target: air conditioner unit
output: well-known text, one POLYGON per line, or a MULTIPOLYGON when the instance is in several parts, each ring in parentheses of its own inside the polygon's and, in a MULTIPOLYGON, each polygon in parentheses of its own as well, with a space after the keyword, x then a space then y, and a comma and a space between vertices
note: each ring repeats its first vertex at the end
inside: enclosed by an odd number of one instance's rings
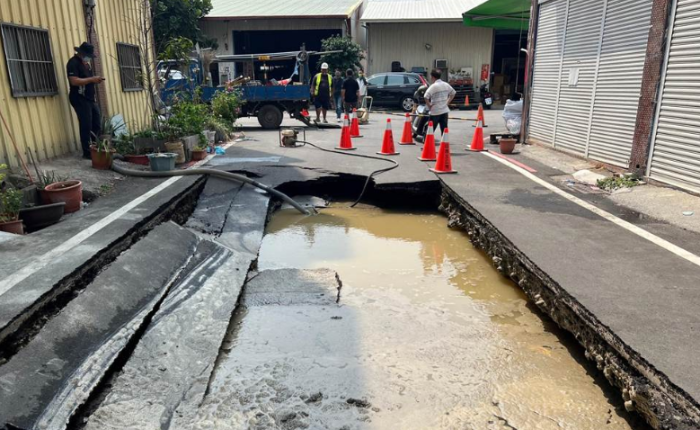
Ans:
POLYGON ((445 69, 448 67, 447 64, 447 60, 445 59, 436 59, 435 62, 435 68, 440 69, 445 69))

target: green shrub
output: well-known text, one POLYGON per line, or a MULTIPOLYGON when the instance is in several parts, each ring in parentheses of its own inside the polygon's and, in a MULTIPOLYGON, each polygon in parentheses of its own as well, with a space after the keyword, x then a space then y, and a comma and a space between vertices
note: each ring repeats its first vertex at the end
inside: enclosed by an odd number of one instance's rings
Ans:
POLYGON ((170 136, 179 135, 176 137, 181 137, 202 134, 209 115, 209 108, 205 105, 183 100, 175 104, 172 109, 172 114, 167 123, 166 130, 170 136))
POLYGON ((232 125, 238 118, 238 110, 241 104, 240 98, 238 96, 235 92, 219 91, 212 99, 212 108, 214 116, 230 122, 232 125))
POLYGON ((9 188, 3 191, 0 195, 0 202, 2 205, 2 210, 0 213, 0 222, 14 221, 18 219, 18 215, 23 203, 23 193, 19 190, 9 188))

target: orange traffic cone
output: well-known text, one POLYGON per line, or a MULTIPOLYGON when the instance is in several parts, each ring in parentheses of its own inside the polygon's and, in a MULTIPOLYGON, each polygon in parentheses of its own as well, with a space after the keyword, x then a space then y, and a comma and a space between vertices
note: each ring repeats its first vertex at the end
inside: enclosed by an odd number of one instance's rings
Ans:
MULTIPOLYGON (((481 121, 482 125, 483 128, 488 127, 485 123, 483 105, 480 103, 478 107, 477 117, 476 122, 481 121)), ((472 127, 476 127, 476 124, 472 126, 472 127)))
POLYGON ((405 115, 405 120, 402 134, 401 139, 399 143, 401 145, 416 145, 413 141, 413 135, 411 121, 410 116, 407 112, 405 115))
POLYGON ((357 110, 355 109, 354 108, 351 114, 350 137, 363 137, 360 135, 359 122, 357 115, 357 110))
POLYGON ((482 122, 479 120, 477 123, 476 129, 471 144, 470 151, 475 151, 477 152, 484 151, 484 137, 483 133, 482 122))
POLYGON ((398 154, 395 150, 393 135, 391 124, 391 120, 392 119, 388 118, 384 136, 382 146, 381 152, 376 153, 382 155, 396 155, 398 154))
POLYGON ((435 168, 429 170, 435 173, 442 174, 453 173, 457 173, 452 167, 449 143, 449 130, 450 129, 446 128, 443 133, 439 151, 435 168))
POLYGON ((341 150, 352 150, 357 149, 352 146, 352 143, 350 133, 348 115, 346 114, 344 118, 343 125, 341 133, 340 146, 335 148, 341 150))
POLYGON ((469 97, 467 94, 465 97, 464 106, 467 107, 470 105, 469 97))
POLYGON ((425 139, 422 154, 418 159, 422 161, 436 161, 436 152, 435 143, 433 122, 431 120, 428 125, 428 128, 425 139))
POLYGON ((309 117, 310 115, 307 109, 304 109, 301 111, 301 115, 305 117, 309 117))

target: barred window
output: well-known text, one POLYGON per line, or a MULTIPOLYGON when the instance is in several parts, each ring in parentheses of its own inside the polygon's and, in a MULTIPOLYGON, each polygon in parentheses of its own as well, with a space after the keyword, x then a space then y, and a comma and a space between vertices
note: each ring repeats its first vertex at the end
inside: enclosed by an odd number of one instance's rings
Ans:
POLYGON ((144 86, 140 50, 138 46, 130 45, 121 43, 117 43, 117 52, 122 88, 124 92, 131 91, 138 91, 143 90, 144 86))
POLYGON ((4 51, 13 97, 27 97, 50 96, 58 93, 58 86, 48 30, 3 23, 0 26, 2 35, 4 51))

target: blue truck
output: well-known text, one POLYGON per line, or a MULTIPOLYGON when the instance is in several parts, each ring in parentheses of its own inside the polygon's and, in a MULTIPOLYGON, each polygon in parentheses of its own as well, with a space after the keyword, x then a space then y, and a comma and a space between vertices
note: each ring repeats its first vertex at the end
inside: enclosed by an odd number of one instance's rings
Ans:
POLYGON ((216 87, 203 85, 205 73, 200 59, 192 59, 185 74, 181 71, 184 67, 174 61, 161 61, 158 65, 158 75, 162 83, 161 98, 167 104, 172 97, 183 93, 192 95, 197 89, 201 89, 201 98, 207 103, 220 91, 236 91, 242 100, 240 115, 244 117, 256 117, 261 126, 266 129, 277 129, 281 125, 285 111, 291 117, 311 126, 308 114, 311 96, 309 84, 311 77, 307 61, 311 55, 319 55, 338 51, 321 52, 307 51, 303 48, 299 51, 264 54, 229 55, 217 56, 214 61, 244 63, 242 69, 251 72, 253 76, 240 77, 224 85, 216 87), (290 78, 279 81, 268 78, 269 72, 275 68, 267 64, 279 61, 291 61, 295 62, 294 72, 290 78))

